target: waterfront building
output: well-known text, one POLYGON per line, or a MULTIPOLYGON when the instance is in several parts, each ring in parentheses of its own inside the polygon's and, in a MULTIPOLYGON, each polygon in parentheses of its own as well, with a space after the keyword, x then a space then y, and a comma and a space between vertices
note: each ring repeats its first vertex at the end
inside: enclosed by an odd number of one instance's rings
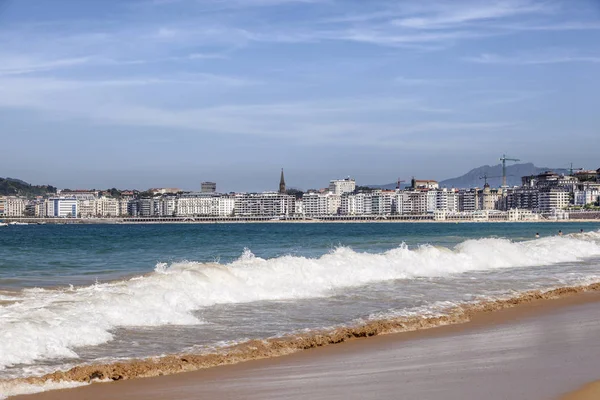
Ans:
POLYGON ((139 200, 135 199, 133 199, 127 202, 127 214, 131 216, 136 217, 140 215, 139 208, 139 200))
POLYGON ((217 216, 225 217, 234 215, 235 211, 235 197, 231 196, 221 196, 217 198, 218 207, 217 205, 217 216))
POLYGON ((77 199, 78 205, 78 216, 83 218, 87 218, 97 216, 97 207, 96 202, 98 201, 94 198, 85 197, 77 199))
POLYGON ((118 216, 123 216, 132 215, 130 214, 129 213, 129 204, 132 200, 133 202, 133 197, 127 196, 122 196, 118 201, 119 212, 118 216))
POLYGON ((0 198, 0 215, 6 217, 16 217, 23 216, 27 205, 26 200, 22 198, 14 196, 10 196, 8 197, 0 198))
POLYGON ((303 200, 295 200, 294 207, 294 214, 297 215, 303 215, 304 213, 304 211, 303 200))
POLYGON ((497 210, 502 207, 500 205, 502 197, 502 189, 491 189, 488 183, 486 183, 483 190, 477 192, 477 210, 497 210))
POLYGON ((393 211, 394 200, 396 192, 392 190, 387 190, 385 191, 381 190, 379 191, 375 191, 371 193, 371 215, 391 215, 393 211))
POLYGON ((45 217, 46 215, 46 202, 43 200, 39 201, 34 202, 34 216, 37 217, 45 217))
POLYGON ((355 180, 348 177, 349 178, 338 180, 331 180, 329 186, 329 192, 336 195, 342 195, 346 193, 351 193, 355 191, 356 185, 355 180))
POLYGON ((275 192, 265 192, 261 193, 244 193, 235 195, 235 203, 234 212, 236 216, 285 216, 290 215, 293 211, 295 198, 292 196, 275 192))
MULTIPOLYGON (((329 197, 333 195, 326 193, 310 192, 304 194, 302 199, 303 205, 304 215, 309 216, 324 216, 330 214, 329 197)), ((340 208, 341 206, 341 196, 340 198, 340 208)))
POLYGON ((473 212, 477 210, 477 188, 472 188, 474 189, 462 190, 459 191, 459 212, 473 212))
MULTIPOLYGON (((431 208, 431 196, 428 191, 416 190, 407 190, 398 192, 395 197, 396 203, 395 205, 396 213, 406 215, 418 215, 427 214, 429 208, 431 208)), ((434 203, 435 207, 435 197, 433 197, 434 203)))
POLYGON ((215 193, 216 191, 216 183, 214 182, 202 182, 201 185, 201 193, 215 193))
POLYGON ((555 212, 559 210, 566 208, 569 204, 570 200, 570 195, 569 190, 565 188, 548 187, 539 190, 539 212, 555 212))
POLYGON ((158 207, 157 201, 153 198, 140 198, 137 203, 137 215, 144 217, 156 216, 158 214, 155 212, 158 207))
POLYGON ((576 190, 573 194, 574 202, 573 200, 573 205, 578 206, 583 206, 598 203, 600 194, 600 191, 597 189, 590 189, 586 190, 576 190))
POLYGON ((452 212, 459 212, 459 197, 458 192, 454 189, 447 189, 445 188, 440 190, 435 191, 435 209, 438 210, 452 212))
POLYGON ((213 216, 218 215, 218 211, 219 204, 218 197, 214 195, 206 193, 189 193, 181 195, 177 198, 176 213, 177 216, 213 216))
POLYGON ((177 197, 170 195, 172 196, 164 196, 159 199, 158 203, 159 203, 157 215, 162 216, 176 216, 176 211, 177 197))
POLYGON ((102 217, 115 217, 119 216, 119 202, 116 198, 108 197, 100 197, 96 202, 96 215, 102 217))
POLYGON ((57 217, 64 218, 69 217, 69 218, 78 216, 78 202, 76 198, 64 198, 50 198, 46 200, 45 205, 46 205, 45 216, 50 217, 57 217))
POLYGON ((518 187, 520 188, 509 189, 507 193, 506 200, 506 210, 516 209, 539 210, 539 190, 534 188, 526 187, 518 187))

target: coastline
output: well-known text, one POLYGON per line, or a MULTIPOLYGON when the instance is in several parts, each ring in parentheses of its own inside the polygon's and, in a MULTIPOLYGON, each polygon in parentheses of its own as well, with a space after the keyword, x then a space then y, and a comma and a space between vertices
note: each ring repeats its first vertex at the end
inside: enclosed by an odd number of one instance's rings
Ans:
MULTIPOLYGON (((14 397, 20 399, 56 399, 71 395, 75 398, 108 398, 126 386, 132 392, 126 397, 135 398, 137 392, 140 398, 144 398, 144 388, 151 383, 176 387, 188 380, 196 382, 209 376, 213 379, 228 375, 232 371, 248 371, 259 366, 277 366, 281 360, 290 361, 311 359, 319 354, 321 358, 331 354, 367 350, 379 343, 398 344, 406 341, 462 335, 475 330, 491 328, 529 318, 538 318, 577 306, 600 302, 600 283, 569 288, 561 288, 544 292, 531 291, 509 299, 483 302, 464 306, 445 315, 426 318, 417 317, 371 322, 352 328, 344 328, 303 336, 249 342, 228 350, 227 354, 167 356, 150 360, 134 360, 124 363, 76 367, 69 371, 50 374, 42 378, 31 378, 23 381, 32 384, 39 384, 47 380, 89 382, 90 378, 104 380, 117 380, 122 382, 106 384, 95 384, 75 389, 45 392, 37 395, 14 397)), ((579 382, 563 391, 575 389, 584 382, 579 382)))
POLYGON ((437 220, 430 216, 420 218, 373 218, 355 217, 317 219, 281 219, 253 217, 245 218, 213 218, 195 219, 187 218, 173 219, 167 218, 163 220, 159 218, 141 218, 137 220, 130 218, 23 218, 5 217, 0 220, 9 224, 15 222, 32 225, 129 225, 192 224, 340 224, 373 223, 406 223, 410 224, 421 223, 465 224, 496 223, 521 223, 525 224, 532 223, 600 223, 600 218, 580 219, 547 219, 525 220, 491 219, 453 219, 437 220))

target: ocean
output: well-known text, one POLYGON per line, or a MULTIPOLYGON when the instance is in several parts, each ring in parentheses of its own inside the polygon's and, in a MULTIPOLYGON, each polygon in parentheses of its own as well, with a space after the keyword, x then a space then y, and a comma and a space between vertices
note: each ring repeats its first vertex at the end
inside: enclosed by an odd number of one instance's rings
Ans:
POLYGON ((26 391, 10 381, 19 378, 38 376, 80 365, 97 364, 174 354, 204 354, 254 339, 278 338, 399 317, 440 315, 457 305, 513 296, 524 291, 600 283, 600 223, 551 223, 328 223, 324 224, 282 223, 256 224, 51 225, 8 226, 0 228, 0 396, 26 391))

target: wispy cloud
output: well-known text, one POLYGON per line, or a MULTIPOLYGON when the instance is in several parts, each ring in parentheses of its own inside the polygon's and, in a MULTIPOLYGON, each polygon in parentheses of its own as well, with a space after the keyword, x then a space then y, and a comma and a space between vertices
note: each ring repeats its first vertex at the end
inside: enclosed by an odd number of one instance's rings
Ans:
POLYGON ((458 82, 455 80, 446 79, 430 78, 410 78, 402 76, 397 76, 399 77, 394 78, 394 83, 399 85, 408 86, 444 86, 458 82))
POLYGON ((527 1, 494 1, 485 3, 480 2, 462 3, 438 3, 436 7, 424 12, 422 16, 409 17, 395 20, 394 24, 401 27, 419 29, 445 29, 459 27, 484 21, 497 20, 518 15, 533 14, 544 12, 548 12, 555 9, 546 3, 527 1))
POLYGON ((574 53, 562 52, 553 52, 551 51, 546 53, 524 53, 516 55, 502 55, 486 53, 473 57, 467 57, 466 60, 472 62, 482 64, 515 65, 557 64, 558 63, 600 63, 600 56, 579 55, 574 53))
POLYGON ((10 55, 0 55, 0 75, 18 75, 44 71, 48 71, 60 68, 79 66, 87 63, 90 61, 91 57, 80 57, 56 59, 53 58, 44 60, 40 57, 34 57, 10 55))

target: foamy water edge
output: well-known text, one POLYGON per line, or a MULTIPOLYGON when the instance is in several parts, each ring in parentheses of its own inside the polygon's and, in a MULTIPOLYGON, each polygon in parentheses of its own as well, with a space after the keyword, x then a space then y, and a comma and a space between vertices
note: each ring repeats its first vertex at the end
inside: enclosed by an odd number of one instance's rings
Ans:
POLYGON ((177 354, 101 364, 80 365, 65 371, 58 371, 38 377, 20 378, 0 382, 0 399, 21 394, 30 394, 44 391, 77 387, 97 382, 107 382, 159 376, 200 370, 217 366, 230 365, 253 360, 284 356, 304 350, 342 343, 353 339, 430 329, 442 326, 460 324, 468 322, 477 314, 494 312, 538 301, 563 298, 589 292, 600 292, 600 281, 587 285, 556 288, 547 290, 534 290, 520 293, 512 297, 462 304, 447 310, 439 315, 415 316, 386 319, 369 320, 354 326, 340 327, 327 330, 315 331, 262 340, 251 340, 207 354, 177 354))

